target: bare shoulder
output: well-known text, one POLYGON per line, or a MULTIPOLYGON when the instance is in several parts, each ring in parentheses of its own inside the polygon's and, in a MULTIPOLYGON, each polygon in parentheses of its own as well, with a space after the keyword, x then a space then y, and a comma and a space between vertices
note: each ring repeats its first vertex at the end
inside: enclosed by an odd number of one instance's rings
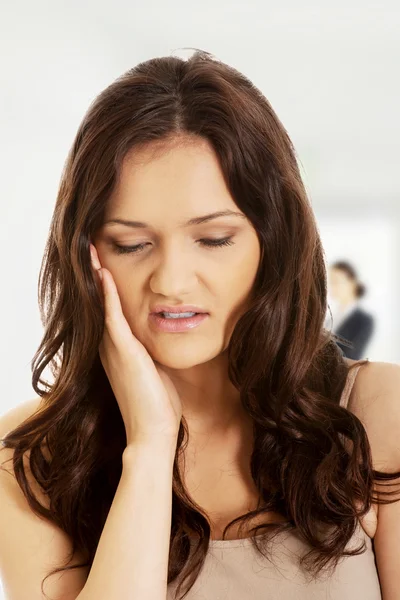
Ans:
MULTIPOLYGON (((42 397, 37 397, 23 402, 4 413, 0 417, 0 440, 30 417, 37 412, 41 405, 42 397)), ((0 470, 14 477, 14 471, 12 465, 12 461, 14 449, 5 447, 0 442, 0 470)), ((23 463, 27 478, 34 491, 36 496, 43 504, 48 505, 47 499, 41 490, 36 481, 31 475, 29 464, 29 451, 23 456, 23 463)))
MULTIPOLYGON (((400 444, 399 440, 400 422, 400 365, 396 363, 378 362, 369 362, 361 367, 355 381, 349 401, 348 407, 360 420, 364 425, 371 448, 372 461, 374 469, 385 472, 396 473, 400 471, 400 444)), ((395 486, 383 490, 396 492, 390 504, 380 504, 375 507, 377 517, 374 529, 374 552, 383 597, 388 600, 398 598, 398 592, 400 585, 400 555, 398 551, 398 541, 400 537, 400 501, 394 501, 399 498, 399 479, 393 479, 388 482, 395 486)), ((385 500, 380 486, 376 484, 375 489, 378 496, 385 500)))
POLYGON ((42 399, 41 397, 37 397, 25 401, 13 407, 4 413, 0 415, 0 440, 9 432, 35 413, 40 407, 42 399))
MULTIPOLYGON (((54 568, 59 568, 72 551, 72 542, 68 535, 53 522, 38 516, 31 508, 15 477, 12 462, 14 450, 0 445, 0 578, 7 597, 18 598, 43 599, 41 585, 45 576, 54 568), (23 577, 21 577, 21 565, 23 565, 23 577)), ((83 566, 77 569, 65 571, 60 578, 60 572, 50 577, 43 586, 48 597, 70 600, 75 599, 84 586, 90 568, 83 566)), ((32 415, 40 408, 42 399, 38 397, 22 403, 0 416, 0 439, 32 415)), ((33 494, 44 507, 49 508, 49 499, 31 473, 29 465, 29 450, 23 457, 23 463, 26 479, 33 494)), ((84 562, 84 558, 79 552, 75 552, 71 561, 75 564, 84 562)))
POLYGON ((400 448, 398 443, 400 427, 400 365, 395 363, 369 361, 369 362, 361 366, 355 381, 349 400, 348 408, 358 417, 365 427, 371 448, 374 468, 391 471, 400 469, 400 448))
POLYGON ((0 415, 0 438, 1 438, 12 429, 16 427, 36 412, 40 407, 42 399, 41 397, 35 397, 35 398, 25 401, 10 409, 6 412, 0 415))

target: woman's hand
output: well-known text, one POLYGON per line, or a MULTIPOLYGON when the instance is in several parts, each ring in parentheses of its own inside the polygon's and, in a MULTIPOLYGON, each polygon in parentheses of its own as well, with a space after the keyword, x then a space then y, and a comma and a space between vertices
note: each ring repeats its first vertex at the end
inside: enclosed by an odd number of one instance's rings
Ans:
POLYGON ((97 271, 104 300, 104 311, 105 317, 103 337, 99 347, 99 355, 117 401, 125 426, 128 446, 143 443, 151 444, 168 443, 176 444, 182 413, 182 405, 175 387, 166 373, 150 356, 146 349, 133 334, 123 313, 118 292, 111 272, 101 266, 95 247, 90 243, 93 269, 97 271))

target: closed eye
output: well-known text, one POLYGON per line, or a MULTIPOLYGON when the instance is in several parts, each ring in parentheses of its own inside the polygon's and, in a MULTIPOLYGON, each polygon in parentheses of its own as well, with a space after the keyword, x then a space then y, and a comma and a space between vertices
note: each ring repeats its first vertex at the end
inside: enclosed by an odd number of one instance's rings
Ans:
MULTIPOLYGON (((232 236, 220 239, 204 239, 198 240, 202 245, 208 248, 220 248, 218 247, 233 245, 232 236)), ((113 243, 114 248, 116 254, 123 254, 140 253, 144 249, 147 244, 145 243, 138 244, 134 246, 123 246, 113 243)))

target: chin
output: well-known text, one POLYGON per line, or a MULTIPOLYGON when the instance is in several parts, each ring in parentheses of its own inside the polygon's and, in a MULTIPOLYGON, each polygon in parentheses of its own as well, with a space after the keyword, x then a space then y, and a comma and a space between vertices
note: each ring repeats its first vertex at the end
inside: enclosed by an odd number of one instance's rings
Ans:
POLYGON ((221 352, 213 350, 209 347, 201 348, 199 343, 194 344, 190 347, 179 344, 174 344, 170 341, 166 349, 159 347, 147 348, 152 359, 169 369, 180 370, 189 369, 198 365, 203 364, 212 360, 221 352))

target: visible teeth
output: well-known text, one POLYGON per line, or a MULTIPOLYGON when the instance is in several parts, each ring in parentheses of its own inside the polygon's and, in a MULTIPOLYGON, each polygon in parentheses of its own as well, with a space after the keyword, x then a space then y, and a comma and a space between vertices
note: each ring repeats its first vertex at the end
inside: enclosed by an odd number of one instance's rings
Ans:
POLYGON ((161 313, 164 318, 184 318, 191 317, 197 314, 198 313, 193 312, 177 313, 168 313, 165 312, 161 313))

